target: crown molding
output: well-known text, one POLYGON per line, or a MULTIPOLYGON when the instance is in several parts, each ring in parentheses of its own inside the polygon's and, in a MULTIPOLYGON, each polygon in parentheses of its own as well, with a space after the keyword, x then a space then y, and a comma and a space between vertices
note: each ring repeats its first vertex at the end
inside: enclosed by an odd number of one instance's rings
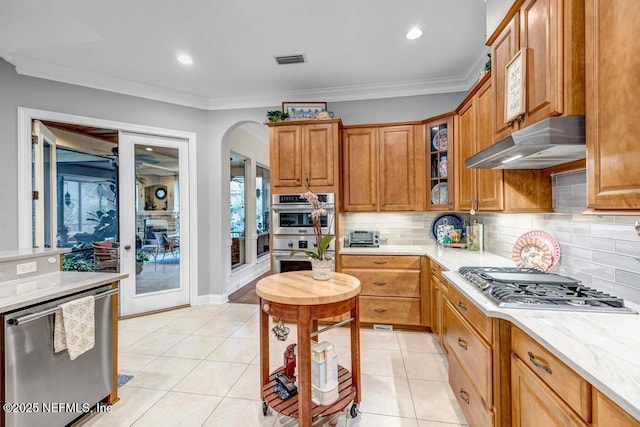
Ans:
POLYGON ((14 55, 9 55, 4 58, 14 65, 18 74, 86 87, 133 96, 200 109, 208 109, 208 100, 206 96, 196 95, 152 85, 90 72, 83 71, 67 67, 51 64, 41 61, 14 55))
POLYGON ((222 110, 279 106, 283 100, 300 99, 320 99, 330 102, 350 101, 389 98, 467 91, 476 83, 486 57, 485 50, 469 66, 461 76, 400 82, 334 87, 300 91, 293 91, 241 97, 209 97, 187 93, 133 81, 46 63, 41 61, 14 55, 8 56, 4 58, 14 65, 18 74, 82 86, 205 110, 222 110))

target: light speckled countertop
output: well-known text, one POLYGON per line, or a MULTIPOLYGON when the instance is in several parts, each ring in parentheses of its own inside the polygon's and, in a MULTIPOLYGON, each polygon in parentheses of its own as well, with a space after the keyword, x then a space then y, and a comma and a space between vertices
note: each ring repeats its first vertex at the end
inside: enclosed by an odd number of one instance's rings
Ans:
MULTIPOLYGON (((640 314, 607 313, 499 308, 456 272, 460 266, 515 266, 512 260, 486 252, 474 252, 458 249, 444 248, 428 245, 384 245, 379 248, 341 248, 340 255, 358 254, 363 255, 427 255, 447 270, 445 277, 488 316, 508 320, 530 335, 604 394, 640 421, 640 314)), ((625 302, 628 307, 640 312, 640 306, 625 302)))
POLYGON ((26 306, 62 297, 78 292, 96 287, 126 278, 128 274, 114 273, 70 272, 53 272, 8 281, 0 282, 0 314, 26 306))

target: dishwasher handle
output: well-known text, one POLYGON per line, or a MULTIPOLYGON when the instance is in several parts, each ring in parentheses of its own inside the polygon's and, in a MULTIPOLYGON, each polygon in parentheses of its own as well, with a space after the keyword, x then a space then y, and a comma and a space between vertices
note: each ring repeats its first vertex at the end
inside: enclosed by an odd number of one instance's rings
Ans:
MULTIPOLYGON (((49 309, 16 318, 11 318, 7 320, 8 324, 15 326, 21 325, 55 313, 61 309, 60 305, 49 309)), ((111 289, 102 293, 96 294, 94 295, 94 299, 98 299, 113 295, 119 292, 119 288, 114 288, 116 289, 111 289)))

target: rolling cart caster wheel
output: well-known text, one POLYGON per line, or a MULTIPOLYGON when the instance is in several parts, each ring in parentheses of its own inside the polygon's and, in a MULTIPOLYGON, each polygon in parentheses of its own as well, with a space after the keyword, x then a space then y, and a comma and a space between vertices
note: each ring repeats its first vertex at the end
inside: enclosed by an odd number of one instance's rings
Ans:
POLYGON ((262 403, 262 411, 264 416, 267 416, 269 407, 267 403, 264 400, 262 403))
POLYGON ((350 414, 352 418, 355 418, 359 414, 358 405, 357 403, 353 403, 350 410, 350 414))

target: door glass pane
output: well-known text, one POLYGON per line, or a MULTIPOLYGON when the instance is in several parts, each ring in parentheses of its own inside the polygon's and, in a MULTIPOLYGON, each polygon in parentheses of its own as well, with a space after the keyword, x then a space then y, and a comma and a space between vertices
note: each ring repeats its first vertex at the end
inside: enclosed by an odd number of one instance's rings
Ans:
POLYGON ((52 222, 51 207, 54 202, 52 199, 51 188, 51 178, 52 170, 55 170, 55 165, 52 165, 52 156, 50 144, 45 143, 43 147, 43 180, 44 185, 42 190, 42 194, 44 207, 44 246, 50 248, 54 245, 52 241, 52 230, 53 226, 52 222))
POLYGON ((135 204, 136 232, 136 294, 142 294, 180 288, 180 229, 179 220, 180 216, 179 199, 179 151, 175 148, 139 145, 135 145, 135 190, 136 200, 135 204))
POLYGON ((269 241, 270 219, 269 215, 270 205, 270 195, 269 190, 270 184, 269 169, 259 165, 256 168, 256 216, 257 244, 257 257, 269 254, 269 241))
POLYGON ((231 217, 231 238, 232 242, 231 251, 231 267, 234 269, 246 263, 246 243, 245 238, 246 226, 245 217, 246 219, 245 204, 245 166, 246 160, 242 157, 231 153, 230 160, 230 195, 231 217))

